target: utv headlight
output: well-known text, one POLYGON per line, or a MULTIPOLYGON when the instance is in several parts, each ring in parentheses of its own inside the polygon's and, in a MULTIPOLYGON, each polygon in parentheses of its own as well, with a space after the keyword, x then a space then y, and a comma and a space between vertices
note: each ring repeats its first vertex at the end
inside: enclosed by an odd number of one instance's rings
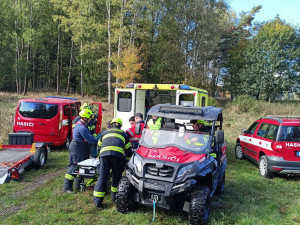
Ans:
POLYGON ((142 163, 139 157, 140 156, 135 155, 134 160, 133 158, 133 162, 136 167, 139 173, 140 172, 141 174, 142 170, 142 163))
POLYGON ((189 165, 182 167, 179 171, 177 175, 177 179, 178 178, 184 175, 185 174, 192 173, 193 171, 194 164, 189 164, 189 165))

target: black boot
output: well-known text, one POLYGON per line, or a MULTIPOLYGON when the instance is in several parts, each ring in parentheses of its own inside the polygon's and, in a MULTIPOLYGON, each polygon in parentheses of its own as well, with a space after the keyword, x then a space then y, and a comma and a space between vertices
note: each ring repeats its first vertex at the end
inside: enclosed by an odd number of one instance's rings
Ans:
POLYGON ((66 178, 64 180, 64 191, 67 193, 73 193, 73 181, 66 178))
POLYGON ((117 201, 116 200, 116 192, 111 192, 110 195, 113 202, 117 201))
POLYGON ((102 203, 104 198, 103 197, 99 198, 101 197, 95 197, 94 195, 93 199, 96 207, 98 208, 102 208, 103 207, 102 203))

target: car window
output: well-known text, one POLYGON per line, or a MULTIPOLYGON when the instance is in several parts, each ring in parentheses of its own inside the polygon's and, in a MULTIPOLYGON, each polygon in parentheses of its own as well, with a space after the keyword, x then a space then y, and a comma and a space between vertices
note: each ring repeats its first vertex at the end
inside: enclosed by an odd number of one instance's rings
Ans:
POLYGON ((287 141, 296 142, 300 142, 300 127, 298 126, 282 126, 280 135, 279 136, 279 140, 277 141, 287 141))
POLYGON ((117 106, 117 110, 121 112, 130 112, 132 108, 132 93, 128 92, 119 92, 118 95, 118 100, 117 98, 118 103, 117 106))
POLYGON ((70 104, 71 106, 71 115, 73 116, 77 116, 79 114, 77 105, 74 103, 70 104))
POLYGON ((277 125, 269 124, 268 128, 264 137, 271 140, 276 140, 277 135, 278 131, 278 127, 280 126, 277 125))
POLYGON ((258 122, 254 122, 248 129, 246 132, 246 134, 254 134, 255 131, 259 123, 258 122))
POLYGON ((263 123, 260 125, 258 132, 257 130, 257 136, 264 137, 265 137, 267 130, 269 126, 269 124, 263 123))
POLYGON ((26 102, 24 101, 20 103, 19 112, 22 116, 30 118, 50 119, 56 116, 58 112, 58 105, 56 104, 52 104, 33 102, 26 102))

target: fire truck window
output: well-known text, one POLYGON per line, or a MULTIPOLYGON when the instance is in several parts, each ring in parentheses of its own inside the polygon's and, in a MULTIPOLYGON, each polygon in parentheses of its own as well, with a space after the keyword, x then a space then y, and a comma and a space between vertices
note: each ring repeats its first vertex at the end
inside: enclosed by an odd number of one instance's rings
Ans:
POLYGON ((246 134, 254 134, 255 131, 259 123, 258 122, 254 122, 248 129, 246 132, 246 134))
POLYGON ((70 116, 71 115, 71 111, 69 105, 65 105, 64 108, 64 115, 66 116, 70 116))
POLYGON ((22 102, 20 103, 19 112, 20 114, 25 117, 31 118, 50 119, 54 117, 58 114, 58 105, 56 104, 51 104, 32 102, 22 102))
POLYGON ((132 108, 132 93, 130 92, 120 92, 118 93, 117 106, 117 110, 121 112, 130 112, 132 108))
POLYGON ((269 124, 262 123, 261 126, 260 126, 258 131, 257 132, 257 136, 264 137, 266 136, 266 133, 269 126, 269 124))
POLYGON ((78 109, 76 104, 74 103, 75 104, 70 104, 71 106, 71 115, 73 116, 77 116, 79 114, 78 109))
POLYGON ((193 106, 194 104, 194 95, 192 94, 180 94, 179 99, 179 103, 180 105, 189 106, 193 106))

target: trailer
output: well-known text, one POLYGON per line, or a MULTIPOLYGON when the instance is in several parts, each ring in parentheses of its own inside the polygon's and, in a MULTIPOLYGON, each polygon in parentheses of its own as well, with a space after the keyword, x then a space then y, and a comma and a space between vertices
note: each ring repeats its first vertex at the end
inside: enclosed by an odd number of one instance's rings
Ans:
POLYGON ((21 174, 25 171, 26 168, 33 167, 37 170, 43 168, 47 160, 48 154, 50 150, 46 143, 34 143, 31 145, 26 144, 26 145, 19 144, 13 145, 9 144, 9 145, 0 145, 0 184, 8 182, 12 179, 19 179, 21 174))

